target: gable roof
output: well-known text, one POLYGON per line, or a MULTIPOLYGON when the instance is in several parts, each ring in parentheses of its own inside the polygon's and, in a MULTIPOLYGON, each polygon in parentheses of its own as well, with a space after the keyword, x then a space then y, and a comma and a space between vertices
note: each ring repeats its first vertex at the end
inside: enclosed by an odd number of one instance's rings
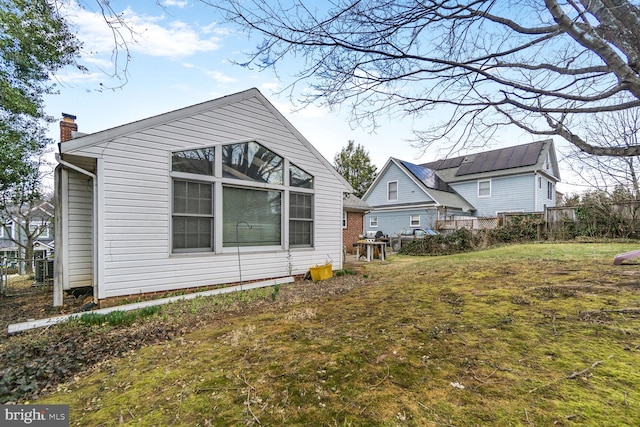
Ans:
POLYGON ((390 158, 380 172, 363 197, 364 200, 381 179, 382 180, 387 170, 394 164, 413 181, 429 197, 434 201, 436 205, 460 209, 464 211, 469 211, 474 210, 474 207, 452 189, 432 171, 427 170, 427 168, 394 158, 390 158))
POLYGON ((77 134, 76 138, 59 144, 60 153, 67 153, 96 144, 122 137, 153 127, 203 112, 243 101, 254 97, 267 108, 323 165, 333 173, 344 186, 347 192, 352 192, 353 188, 335 169, 324 157, 264 96, 256 87, 247 90, 183 108, 154 116, 105 130, 89 134, 77 134))
POLYGON ((447 183, 452 183, 475 179, 537 171, 544 171, 544 164, 549 154, 552 172, 551 177, 559 181, 559 171, 554 146, 552 140, 544 140, 531 143, 472 154, 425 163, 418 166, 436 171, 437 175, 447 183))

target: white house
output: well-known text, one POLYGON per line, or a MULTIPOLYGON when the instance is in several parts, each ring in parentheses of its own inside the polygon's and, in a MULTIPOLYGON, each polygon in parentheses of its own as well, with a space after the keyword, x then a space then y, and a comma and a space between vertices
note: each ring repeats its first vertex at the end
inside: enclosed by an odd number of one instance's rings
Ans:
MULTIPOLYGON (((353 190, 330 164, 273 106, 256 88, 96 133, 77 136, 60 144, 56 174, 56 299, 61 299, 62 290, 92 285, 96 303, 117 297, 149 294, 224 284, 282 278, 305 274, 312 266, 331 261, 334 269, 342 268, 342 231, 343 193, 353 190)), ((61 135, 77 128, 72 116, 66 115, 61 125, 61 135)))

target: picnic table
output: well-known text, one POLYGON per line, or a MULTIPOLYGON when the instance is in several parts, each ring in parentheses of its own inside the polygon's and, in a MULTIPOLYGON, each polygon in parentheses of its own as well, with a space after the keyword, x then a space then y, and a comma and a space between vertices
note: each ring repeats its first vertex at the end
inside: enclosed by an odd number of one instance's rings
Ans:
POLYGON ((379 258, 384 261, 386 253, 386 241, 378 241, 370 239, 366 239, 362 240, 359 240, 356 242, 357 246, 357 251, 356 255, 358 261, 362 255, 365 257, 367 262, 369 262, 375 258, 379 258))

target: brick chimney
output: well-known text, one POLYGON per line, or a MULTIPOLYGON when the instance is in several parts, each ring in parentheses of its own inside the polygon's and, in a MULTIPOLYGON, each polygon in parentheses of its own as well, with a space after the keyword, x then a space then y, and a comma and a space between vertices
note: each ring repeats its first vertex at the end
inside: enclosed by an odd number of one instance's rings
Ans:
POLYGON ((77 132, 79 126, 75 122, 77 116, 65 113, 62 113, 63 118, 60 122, 60 142, 62 143, 68 141, 72 139, 72 132, 77 132))

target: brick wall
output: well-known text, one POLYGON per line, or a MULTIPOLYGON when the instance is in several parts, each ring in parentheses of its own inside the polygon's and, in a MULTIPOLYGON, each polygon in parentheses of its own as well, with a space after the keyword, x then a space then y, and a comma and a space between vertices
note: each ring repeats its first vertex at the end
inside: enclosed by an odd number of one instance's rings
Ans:
POLYGON ((356 252, 356 248, 353 247, 353 243, 355 243, 363 232, 363 228, 364 214, 360 212, 347 212, 347 227, 345 230, 343 227, 343 243, 346 248, 347 252, 352 254, 356 252))
POLYGON ((78 126, 75 122, 76 117, 72 115, 64 114, 63 119, 60 123, 60 142, 64 142, 68 141, 72 139, 72 132, 78 131, 78 126))

